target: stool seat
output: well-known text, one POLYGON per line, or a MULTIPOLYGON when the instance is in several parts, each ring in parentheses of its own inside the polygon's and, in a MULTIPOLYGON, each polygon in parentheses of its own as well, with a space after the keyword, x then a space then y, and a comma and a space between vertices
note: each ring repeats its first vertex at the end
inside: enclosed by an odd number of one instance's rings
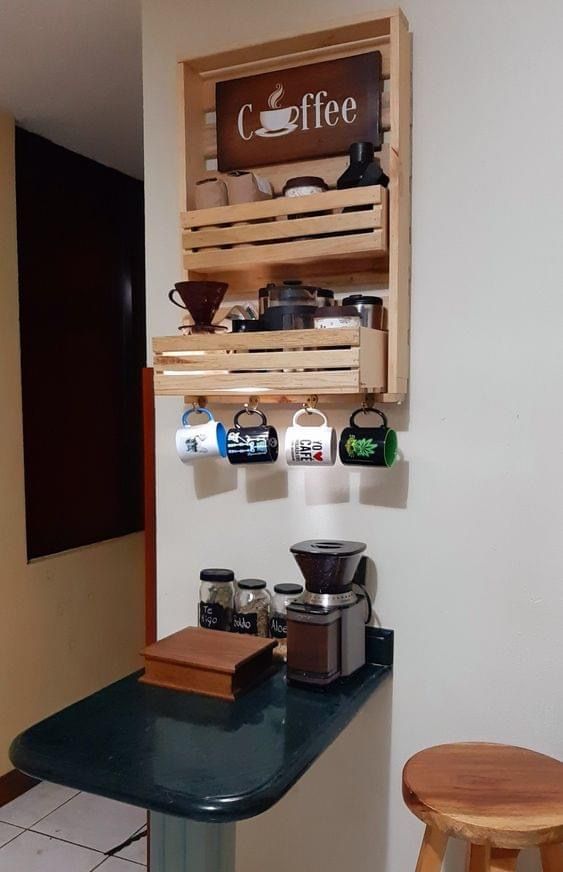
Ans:
POLYGON ((461 838, 476 845, 485 845, 501 849, 518 849, 530 846, 542 846, 563 842, 563 763, 545 755, 522 748, 490 743, 460 743, 433 747, 417 753, 406 763, 403 773, 403 798, 409 809, 430 827, 446 835, 461 838))

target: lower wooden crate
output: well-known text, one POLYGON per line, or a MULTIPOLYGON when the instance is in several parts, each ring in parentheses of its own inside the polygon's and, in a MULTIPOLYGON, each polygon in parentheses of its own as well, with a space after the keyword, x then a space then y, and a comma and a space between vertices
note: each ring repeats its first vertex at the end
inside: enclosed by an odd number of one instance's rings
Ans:
POLYGON ((250 394, 285 396, 289 395, 383 393, 386 389, 387 355, 387 332, 361 327, 360 328, 275 331, 251 334, 199 335, 155 338, 153 342, 155 395, 216 396, 250 394))

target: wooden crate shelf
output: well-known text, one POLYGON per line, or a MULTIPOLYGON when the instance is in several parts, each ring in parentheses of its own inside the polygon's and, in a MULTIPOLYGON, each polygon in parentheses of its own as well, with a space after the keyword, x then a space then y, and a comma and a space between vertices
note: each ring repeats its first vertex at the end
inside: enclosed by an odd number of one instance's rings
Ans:
POLYGON ((267 201, 185 212, 182 216, 184 265, 187 270, 218 274, 230 270, 254 268, 263 264, 276 264, 282 266, 317 261, 319 274, 325 269, 335 270, 334 258, 345 268, 347 260, 362 255, 377 257, 387 253, 387 191, 379 185, 362 189, 330 191, 301 198, 282 197, 267 201), (308 217, 298 217, 306 212, 308 217))
MULTIPOLYGON (((239 46, 222 53, 183 60, 179 63, 181 248, 185 279, 219 279, 229 284, 228 299, 256 301, 259 287, 291 278, 349 293, 354 290, 381 292, 384 299, 387 352, 383 377, 376 378, 379 402, 397 402, 406 397, 409 369, 411 120, 411 36, 406 18, 398 8, 341 26, 251 46, 239 46), (387 189, 335 190, 337 180, 349 163, 346 154, 245 168, 270 181, 275 200, 195 211, 196 182, 217 175, 217 145, 215 91, 217 82, 302 66, 325 61, 375 51, 381 52, 383 81, 382 102, 383 145, 377 156, 390 181, 387 189), (321 176, 331 190, 295 200, 281 196, 286 181, 295 176, 321 176)), ((329 368, 328 362, 318 369, 317 385, 306 384, 309 369, 295 360, 294 374, 274 369, 277 362, 273 357, 271 372, 247 371, 256 375, 254 387, 265 386, 261 402, 276 397, 300 397, 311 388, 329 398, 363 390, 366 364, 329 368), (325 391, 319 385, 331 378, 325 391)), ((241 375, 210 368, 195 390, 232 399, 231 383, 241 375)), ((157 373, 162 393, 194 395, 195 376, 188 370, 175 377, 157 373), (178 387, 188 378, 191 390, 178 387)), ((205 351, 229 354, 232 337, 219 334, 205 351)), ((351 361, 356 351, 363 359, 361 342, 337 350, 351 361)), ((326 355, 330 348, 313 346, 313 350, 326 355)))
POLYGON ((385 331, 361 328, 276 331, 250 334, 200 335, 155 338, 153 342, 155 395, 180 396, 219 396, 240 401, 241 396, 255 394, 276 397, 372 393, 383 393, 386 387, 387 335, 385 331))

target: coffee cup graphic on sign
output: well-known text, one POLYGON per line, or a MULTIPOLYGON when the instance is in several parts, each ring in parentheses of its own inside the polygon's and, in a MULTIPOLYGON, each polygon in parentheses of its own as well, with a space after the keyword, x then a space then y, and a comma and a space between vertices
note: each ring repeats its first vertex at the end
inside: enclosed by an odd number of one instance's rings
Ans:
POLYGON ((207 409, 195 406, 191 409, 186 411, 182 417, 182 427, 176 431, 176 448, 178 455, 183 463, 190 463, 197 460, 219 456, 226 457, 226 431, 223 424, 215 420, 211 412, 207 409), (193 414, 201 414, 206 415, 208 419, 206 423, 194 426, 189 424, 189 417, 193 414))
POLYGON ((264 137, 278 135, 285 135, 290 133, 297 129, 297 121, 299 114, 298 106, 282 107, 282 103, 285 90, 281 83, 277 83, 273 92, 269 95, 268 102, 268 110, 260 111, 260 120, 262 127, 256 131, 257 135, 264 137))
POLYGON ((236 465, 242 464, 269 463, 275 462, 278 457, 278 436, 275 428, 267 424, 267 419, 264 413, 257 409, 245 409, 239 411, 234 418, 234 427, 227 432, 227 456, 230 463, 236 465), (258 415, 262 421, 259 425, 242 427, 239 422, 241 415, 258 415))
POLYGON ((343 464, 350 465, 390 467, 395 463, 398 451, 397 435, 395 430, 388 428, 387 419, 384 413, 374 408, 367 408, 355 410, 350 419, 350 426, 344 429, 340 437, 339 450, 340 459, 343 464), (366 414, 373 413, 379 415, 383 421, 383 425, 378 427, 367 427, 359 426, 356 422, 356 418, 359 413, 366 414))
POLYGON ((320 410, 304 408, 294 414, 292 426, 287 428, 285 440, 285 453, 288 466, 303 466, 310 467, 334 465, 336 458, 336 431, 328 423, 326 416, 320 410), (309 416, 316 415, 321 417, 323 421, 322 425, 312 426, 298 424, 300 418, 305 415, 309 416))

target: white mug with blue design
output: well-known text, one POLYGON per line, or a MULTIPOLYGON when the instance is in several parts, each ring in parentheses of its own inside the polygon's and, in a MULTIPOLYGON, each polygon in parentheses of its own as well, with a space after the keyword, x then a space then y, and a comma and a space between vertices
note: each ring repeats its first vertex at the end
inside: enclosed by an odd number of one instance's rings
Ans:
POLYGON ((226 449, 227 443, 225 426, 220 422, 216 421, 209 409, 195 406, 182 414, 182 427, 176 431, 176 449, 180 460, 184 463, 190 463, 200 459, 216 457, 226 457, 226 449), (206 423, 198 425, 190 425, 189 418, 193 414, 205 414, 208 419, 206 423))

